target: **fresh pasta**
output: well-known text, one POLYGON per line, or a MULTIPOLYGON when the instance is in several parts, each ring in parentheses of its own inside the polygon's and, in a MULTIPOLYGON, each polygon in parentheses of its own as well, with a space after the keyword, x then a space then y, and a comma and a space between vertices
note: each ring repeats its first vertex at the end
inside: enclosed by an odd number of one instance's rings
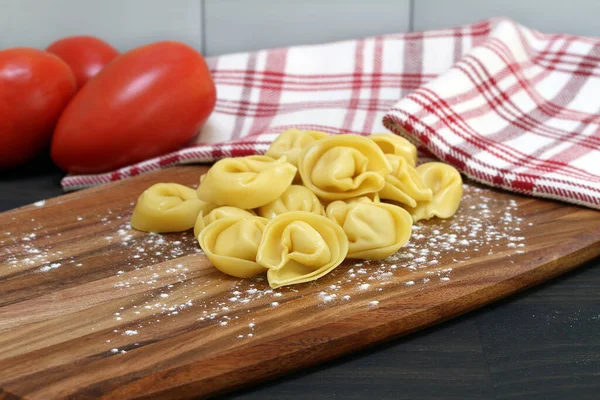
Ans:
POLYGON ((198 190, 174 183, 154 184, 140 195, 131 218, 132 228, 152 232, 173 232, 194 229, 194 234, 205 255, 218 270, 233 277, 248 278, 265 273, 269 284, 272 288, 314 281, 328 274, 346 259, 382 260, 391 256, 407 243, 411 236, 414 222, 435 217, 448 218, 455 214, 461 202, 463 187, 461 174, 449 165, 437 162, 428 163, 415 167, 417 159, 416 147, 400 136, 384 133, 363 136, 346 134, 330 136, 323 132, 289 129, 280 134, 264 155, 222 159, 201 175, 198 190))
POLYGON ((375 142, 384 153, 399 156, 405 159, 405 160, 410 166, 415 167, 417 159, 417 150, 414 145, 404 138, 394 134, 388 133, 379 133, 368 136, 368 138, 375 142))
POLYGON ((431 200, 432 196, 432 190, 425 185, 417 171, 402 157, 397 155, 385 154, 393 169, 392 173, 386 177, 385 185, 378 195, 383 199, 392 200, 396 202, 404 204, 410 207, 415 207, 417 203, 431 200))
POLYGON ((202 209, 209 209, 211 205, 198 199, 194 189, 175 183, 158 183, 148 188, 139 196, 131 218, 131 226, 135 229, 142 231, 160 233, 184 231, 192 228, 198 215, 202 209))
POLYGON ((295 166, 297 166, 298 157, 303 148, 317 141, 329 137, 326 133, 318 131, 306 131, 295 129, 288 129, 280 134, 273 142, 265 154, 266 155, 276 159, 285 156, 288 162, 295 166))
POLYGON ((272 288, 316 280, 329 272, 342 263, 348 251, 348 240, 342 228, 333 221, 321 215, 303 211, 296 211, 278 215, 269 221, 265 229, 257 254, 257 262, 268 269, 267 274, 268 282, 272 288))
POLYGON ((406 244, 412 233, 412 217, 404 208, 389 204, 360 201, 348 204, 341 201, 337 201, 330 204, 327 208, 327 216, 342 227, 348 239, 348 258, 376 260, 383 259, 393 254, 400 248, 406 244))
POLYGON ((317 214, 324 215, 324 208, 315 194, 305 187, 300 185, 291 185, 279 198, 263 206, 259 207, 257 211, 260 216, 271 219, 280 214, 292 211, 303 211, 312 212, 317 214))
POLYGON ((380 191, 385 186, 385 177, 392 172, 392 168, 381 150, 373 141, 357 135, 337 135, 320 140, 306 147, 299 156, 298 166, 303 184, 323 200, 329 201, 346 199, 380 191))
POLYGON ((237 217, 242 218, 247 217, 251 217, 257 215, 251 210, 244 210, 236 207, 226 206, 222 206, 213 209, 209 212, 207 214, 202 211, 199 214, 196 220, 194 227, 194 234, 197 239, 200 232, 208 225, 216 220, 228 217, 237 217))
POLYGON ((415 169, 426 186, 432 190, 432 199, 428 201, 420 202, 414 207, 407 207, 415 222, 421 220, 426 220, 435 217, 444 219, 449 218, 455 214, 460 204, 463 192, 463 183, 460 173, 450 165, 438 162, 431 162, 420 165, 415 169))
POLYGON ((297 168, 286 162, 285 157, 276 160, 266 156, 248 156, 237 158, 226 158, 215 163, 207 173, 197 190, 198 199, 222 206, 231 206, 246 209, 253 209, 266 204, 278 198, 291 184, 296 174, 297 168))
MULTIPOLYGON (((342 202, 348 204, 349 204, 357 202, 376 203, 380 203, 381 201, 379 195, 379 193, 370 193, 362 196, 356 197, 355 197, 343 200, 339 200, 333 201, 336 202, 342 202)), ((333 202, 329 202, 327 206, 331 204, 333 202)))
POLYGON ((225 274, 240 278, 249 278, 262 273, 267 269, 256 262, 257 251, 266 225, 268 220, 260 217, 253 216, 245 218, 227 217, 219 219, 210 224, 198 234, 198 241, 205 254, 214 266, 225 274))

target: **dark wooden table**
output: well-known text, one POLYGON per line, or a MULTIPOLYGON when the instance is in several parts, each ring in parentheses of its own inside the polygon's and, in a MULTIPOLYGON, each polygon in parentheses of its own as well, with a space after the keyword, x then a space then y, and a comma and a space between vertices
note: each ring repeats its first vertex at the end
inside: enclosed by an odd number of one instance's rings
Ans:
MULTIPOLYGON (((237 399, 305 398, 318 399, 340 398, 351 399, 568 399, 600 399, 600 258, 570 273, 543 285, 440 325, 387 344, 278 380, 226 396, 237 399)), ((44 156, 26 167, 0 173, 0 212, 61 194, 59 183, 62 173, 44 156)))

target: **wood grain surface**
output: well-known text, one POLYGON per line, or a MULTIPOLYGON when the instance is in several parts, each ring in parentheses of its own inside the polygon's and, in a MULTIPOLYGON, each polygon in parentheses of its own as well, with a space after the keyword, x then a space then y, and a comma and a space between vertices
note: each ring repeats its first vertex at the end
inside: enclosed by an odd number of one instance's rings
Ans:
POLYGON ((0 222, 4 228, 0 242, 0 398, 191 398, 220 393, 308 366, 438 323, 560 274, 600 254, 600 212, 503 193, 468 185, 460 211, 452 220, 428 222, 418 226, 408 247, 385 262, 346 262, 327 277, 314 283, 272 291, 264 281, 231 279, 217 272, 200 252, 192 234, 150 235, 133 231, 126 225, 136 197, 149 185, 162 180, 196 185, 203 167, 177 167, 94 189, 78 192, 1 214, 0 222))

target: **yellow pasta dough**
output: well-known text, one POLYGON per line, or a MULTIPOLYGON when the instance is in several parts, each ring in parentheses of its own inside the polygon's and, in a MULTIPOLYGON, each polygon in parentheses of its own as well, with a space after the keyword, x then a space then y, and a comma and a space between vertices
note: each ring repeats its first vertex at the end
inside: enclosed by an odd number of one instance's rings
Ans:
MULTIPOLYGON (((380 198, 379 193, 369 193, 363 196, 355 197, 343 200, 335 200, 338 202, 343 202, 347 204, 350 204, 356 202, 378 203, 380 203, 380 198)), ((332 202, 328 203, 331 204, 332 202)))
POLYGON ((348 240, 342 228, 333 221, 321 215, 302 211, 296 211, 281 214, 270 220, 265 229, 257 254, 257 262, 268 269, 267 275, 269 284, 273 288, 316 280, 328 273, 340 264, 344 259, 348 251, 348 240))
POLYGON ((431 189, 433 194, 432 200, 418 203, 415 208, 407 207, 415 222, 420 220, 427 219, 434 217, 445 218, 449 218, 454 215, 458 208, 463 194, 462 179, 460 173, 450 165, 438 162, 433 162, 420 165, 416 169, 425 185, 431 189))
POLYGON ((204 208, 210 208, 211 205, 198 199, 195 190, 179 184, 173 183, 158 183, 147 189, 139 196, 131 218, 131 226, 135 229, 142 231, 162 233, 163 232, 175 232, 184 231, 192 228, 200 211, 204 208))
POLYGON ((348 204, 337 200, 327 207, 327 215, 343 228, 349 242, 348 258, 379 260, 388 257, 393 254, 409 240, 412 232, 412 217, 407 211, 400 207, 391 204, 367 202, 356 202, 348 204))
POLYGON ((286 155, 288 162, 295 166, 297 166, 298 157, 303 148, 317 141, 328 137, 328 134, 318 131, 304 131, 296 129, 288 129, 280 134, 273 142, 265 154, 276 159, 286 155))
POLYGON ((140 195, 131 219, 132 227, 141 231, 160 232, 183 231, 192 228, 202 250, 215 267, 224 273, 239 278, 249 278, 265 272, 270 286, 274 288, 317 280, 341 264, 345 258, 380 260, 389 257, 406 244, 412 233, 412 222, 433 217, 449 218, 457 211, 462 197, 463 185, 460 173, 450 165, 434 162, 415 167, 417 155, 416 148, 404 138, 391 134, 329 136, 322 132, 291 129, 284 132, 273 142, 266 155, 223 159, 214 164, 200 179, 198 190, 174 183, 154 184, 140 195), (303 185, 292 184, 299 178, 303 185))
POLYGON ((246 157, 222 159, 213 165, 206 174, 197 191, 198 198, 204 201, 216 204, 220 206, 226 205, 246 209, 253 209, 266 204, 278 198, 291 184, 296 174, 297 168, 286 162, 285 157, 276 160, 266 156, 248 156, 246 157))
POLYGON ((200 232, 198 240, 205 254, 215 267, 226 274, 240 278, 248 278, 262 273, 267 269, 256 262, 257 250, 261 241, 262 235, 268 220, 260 217, 252 216, 247 218, 229 217, 216 220, 200 232))
POLYGON ((417 172, 403 157, 397 155, 385 154, 392 167, 394 172, 387 176, 384 188, 379 193, 381 198, 395 201, 414 208, 418 202, 428 201, 432 199, 432 190, 426 186, 417 172))
POLYGON ((228 217, 236 217, 241 218, 254 216, 256 215, 253 211, 249 210, 244 210, 239 208, 227 206, 223 206, 212 209, 207 213, 202 211, 199 213, 194 226, 194 234, 197 239, 200 232, 208 225, 216 220, 228 217))
POLYGON ((329 137, 318 141, 310 145, 303 150, 298 160, 298 167, 303 183, 320 198, 329 201, 346 199, 380 191, 385 186, 385 177, 392 172, 392 168, 380 148, 372 141, 361 136, 344 134, 329 137))
POLYGON ((259 207, 257 211, 260 216, 271 219, 282 213, 293 211, 304 211, 311 212, 322 215, 325 215, 324 209, 316 195, 304 186, 296 185, 291 185, 279 198, 263 206, 259 207))
POLYGON ((368 138, 375 142, 385 154, 391 154, 400 156, 406 160, 410 166, 415 167, 417 158, 417 150, 415 146, 403 137, 389 133, 381 133, 368 136, 368 138))

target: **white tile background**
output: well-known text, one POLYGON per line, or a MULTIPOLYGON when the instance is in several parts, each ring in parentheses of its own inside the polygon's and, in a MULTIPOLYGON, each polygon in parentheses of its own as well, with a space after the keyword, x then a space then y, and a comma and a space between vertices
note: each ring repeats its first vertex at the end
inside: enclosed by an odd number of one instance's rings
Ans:
POLYGON ((600 1, 592 0, 371 0, 142 0, 0 0, 0 48, 27 46, 43 48, 60 37, 76 34, 91 34, 103 38, 123 51, 156 40, 173 39, 185 42, 209 55, 290 45, 315 43, 354 38, 386 33, 430 29, 464 24, 495 16, 507 16, 524 24, 548 32, 600 36, 600 24, 596 23, 600 11, 600 1))
POLYGON ((509 17, 526 26, 550 33, 565 33, 589 36, 600 36, 600 25, 597 21, 597 17, 600 13, 600 1, 594 0, 414 0, 413 19, 412 27, 416 30, 424 30, 434 28, 443 28, 470 23, 493 17, 509 17))
POLYGON ((0 48, 23 46, 44 48, 57 39, 70 35, 91 34, 104 39, 120 50, 124 51, 150 42, 169 39, 182 41, 200 50, 202 49, 202 4, 200 0, 21 0, 0 0, 0 48))
POLYGON ((405 32, 409 30, 410 10, 410 0, 349 0, 315 0, 293 1, 261 0, 206 0, 205 5, 205 19, 206 51, 208 55, 300 44, 309 44, 369 36, 386 33, 405 32))

